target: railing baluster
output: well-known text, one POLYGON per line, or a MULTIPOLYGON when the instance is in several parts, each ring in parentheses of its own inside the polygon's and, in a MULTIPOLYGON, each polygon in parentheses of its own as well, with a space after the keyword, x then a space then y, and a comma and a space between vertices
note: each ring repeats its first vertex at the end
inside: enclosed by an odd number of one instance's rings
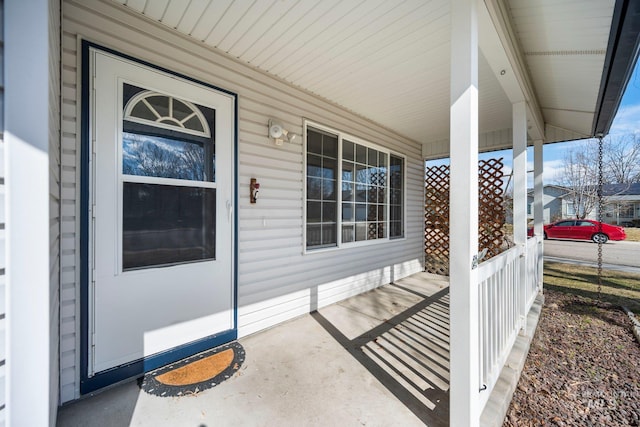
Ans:
POLYGON ((479 297, 479 328, 480 366, 479 381, 482 388, 485 384, 487 388, 481 391, 479 396, 482 409, 496 383, 501 370, 520 330, 523 325, 521 319, 526 319, 526 313, 521 312, 525 307, 528 313, 537 293, 537 269, 539 254, 537 248, 539 237, 530 238, 525 247, 515 247, 495 257, 480 264, 478 273, 479 279, 478 287, 479 297), (526 272, 526 283, 519 283, 520 261, 521 251, 526 251, 527 261, 523 267, 526 272))

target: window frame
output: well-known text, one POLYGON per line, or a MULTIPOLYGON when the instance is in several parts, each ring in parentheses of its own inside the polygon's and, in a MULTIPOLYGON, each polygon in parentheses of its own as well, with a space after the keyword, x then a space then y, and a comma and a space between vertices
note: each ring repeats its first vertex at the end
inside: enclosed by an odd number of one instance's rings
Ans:
MULTIPOLYGON (((401 206, 402 210, 401 215, 401 224, 402 232, 400 236, 392 237, 389 235, 388 240, 393 241, 406 239, 406 233, 407 191, 407 158, 406 156, 393 151, 389 151, 389 169, 391 169, 391 156, 393 156, 402 159, 402 198, 401 206)), ((390 223, 391 219, 391 212, 390 214, 391 203, 390 198, 388 202, 389 210, 388 222, 390 223)), ((389 199, 391 194, 389 190, 388 193, 389 199)), ((391 182, 390 175, 389 176, 389 183, 391 182)), ((389 234, 391 229, 389 225, 389 234)))
MULTIPOLYGON (((208 138, 212 137, 210 127, 203 113, 197 105, 185 99, 173 95, 155 91, 149 89, 141 88, 142 90, 131 97, 123 107, 123 120, 140 124, 197 136, 208 138), (141 103, 145 104, 149 110, 159 114, 155 108, 147 102, 147 98, 156 97, 166 98, 169 106, 171 104, 170 112, 171 116, 159 117, 154 121, 137 116, 133 114, 135 108, 141 103), (182 121, 175 118, 175 113, 173 107, 174 99, 188 107, 192 113, 188 118, 182 121), (196 117, 202 127, 202 131, 189 128, 183 125, 193 117, 196 117), (171 119, 182 124, 182 126, 164 123, 159 119, 171 119)), ((135 87, 141 87, 136 84, 126 83, 135 87)))
POLYGON ((353 135, 318 123, 304 118, 303 123, 303 207, 302 244, 303 254, 313 254, 381 244, 398 241, 406 240, 407 186, 407 159, 406 155, 353 135), (386 237, 369 240, 346 242, 342 242, 342 206, 343 200, 342 196, 343 170, 342 166, 343 158, 343 143, 345 139, 353 143, 382 152, 387 155, 387 172, 391 166, 391 156, 402 159, 402 213, 401 217, 402 223, 402 235, 397 237, 390 237, 390 182, 388 173, 385 189, 385 213, 386 237), (336 170, 337 179, 336 186, 336 244, 332 246, 307 247, 307 204, 308 200, 307 187, 308 128, 335 135, 338 140, 338 154, 336 170))
MULTIPOLYGON (((145 175, 136 175, 125 173, 123 169, 125 134, 134 132, 125 131, 125 122, 139 124, 150 129, 155 128, 183 135, 185 139, 180 141, 191 143, 195 143, 202 138, 209 139, 212 144, 214 154, 216 143, 215 135, 216 131, 215 112, 218 108, 212 105, 208 106, 170 92, 159 92, 151 90, 144 84, 121 77, 118 81, 118 122, 116 130, 118 137, 116 152, 117 169, 116 178, 118 182, 116 199, 119 201, 117 219, 117 246, 119 250, 117 257, 117 270, 120 275, 133 275, 146 270, 203 262, 211 262, 217 260, 217 245, 218 241, 214 234, 213 257, 209 258, 180 261, 125 268, 124 237, 125 216, 124 211, 125 207, 124 196, 126 184, 144 184, 172 187, 203 189, 203 194, 211 189, 217 194, 218 184, 214 169, 212 180, 192 180, 180 178, 145 175), (177 100, 194 109, 194 113, 205 129, 203 133, 158 122, 139 120, 127 114, 144 96, 163 96, 177 100), (125 102, 125 84, 142 90, 132 96, 125 102), (211 126, 200 108, 207 108, 213 110, 213 121, 211 126)), ((172 139, 171 135, 163 135, 162 138, 172 139)), ((213 226, 217 231, 217 221, 213 226)))
POLYGON ((628 203, 621 203, 619 206, 618 213, 619 217, 628 218, 633 218, 636 211, 636 207, 635 204, 626 202, 628 203))

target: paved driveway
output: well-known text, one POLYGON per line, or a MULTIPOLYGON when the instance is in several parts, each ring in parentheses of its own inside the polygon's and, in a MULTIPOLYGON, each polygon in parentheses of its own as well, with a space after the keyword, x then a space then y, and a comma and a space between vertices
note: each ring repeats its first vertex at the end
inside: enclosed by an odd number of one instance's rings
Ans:
MULTIPOLYGON (((544 242, 544 253, 545 257, 552 257, 593 262, 597 262, 597 253, 598 245, 590 241, 577 241, 557 240, 549 239, 544 242)), ((611 241, 603 245, 603 262, 607 264, 622 265, 640 268, 640 242, 631 242, 623 241, 615 242, 611 241)))

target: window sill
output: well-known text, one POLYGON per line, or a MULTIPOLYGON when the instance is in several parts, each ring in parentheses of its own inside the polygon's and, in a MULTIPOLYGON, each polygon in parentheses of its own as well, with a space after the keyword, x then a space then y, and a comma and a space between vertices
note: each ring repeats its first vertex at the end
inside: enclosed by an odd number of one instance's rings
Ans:
POLYGON ((368 241, 354 242, 344 243, 338 246, 318 248, 317 249, 309 248, 305 248, 303 251, 303 255, 308 255, 320 253, 332 252, 346 250, 351 249, 364 248, 372 246, 380 245, 402 241, 406 241, 406 236, 402 236, 404 237, 393 238, 377 239, 368 241))

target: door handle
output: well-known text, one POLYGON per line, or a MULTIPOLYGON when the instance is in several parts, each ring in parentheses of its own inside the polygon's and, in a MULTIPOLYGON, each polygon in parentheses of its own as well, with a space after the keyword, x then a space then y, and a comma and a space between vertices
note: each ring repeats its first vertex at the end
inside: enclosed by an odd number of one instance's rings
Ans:
POLYGON ((226 206, 228 214, 228 221, 231 222, 233 214, 233 206, 230 200, 227 200, 226 202, 226 206))

